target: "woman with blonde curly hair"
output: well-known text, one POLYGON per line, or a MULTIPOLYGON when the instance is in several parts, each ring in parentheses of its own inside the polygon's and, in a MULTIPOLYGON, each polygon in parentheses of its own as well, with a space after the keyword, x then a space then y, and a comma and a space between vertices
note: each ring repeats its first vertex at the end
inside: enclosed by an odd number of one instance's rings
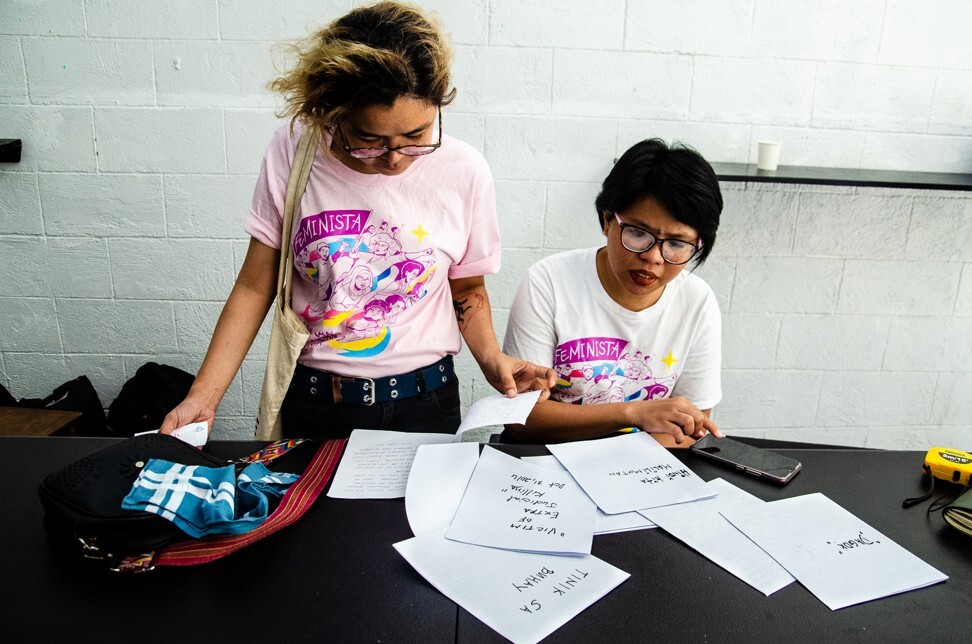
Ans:
POLYGON ((213 422, 218 404, 238 370, 274 298, 281 239, 292 238, 295 265, 292 306, 310 332, 281 411, 285 435, 324 438, 346 437, 355 428, 451 432, 459 426, 459 391, 452 360, 464 339, 491 385, 508 396, 533 387, 537 379, 554 385, 553 371, 503 354, 496 341, 483 277, 500 269, 500 247, 492 176, 483 157, 471 147, 443 133, 442 109, 456 96, 450 85, 451 50, 434 22, 414 7, 392 1, 355 9, 294 46, 296 64, 270 85, 286 98, 284 113, 291 121, 272 136, 262 164, 245 230, 251 235, 247 256, 218 322, 206 357, 188 397, 165 418, 163 433, 193 421, 213 422), (379 327, 347 324, 362 317, 364 303, 390 296, 394 281, 383 278, 390 266, 418 254, 427 255, 423 296, 405 299, 406 307, 379 327), (318 148, 292 231, 282 235, 283 212, 290 171, 301 136, 312 136, 318 148), (329 262, 329 270, 303 271, 313 253, 315 260, 329 262), (340 297, 346 282, 360 297, 340 297))

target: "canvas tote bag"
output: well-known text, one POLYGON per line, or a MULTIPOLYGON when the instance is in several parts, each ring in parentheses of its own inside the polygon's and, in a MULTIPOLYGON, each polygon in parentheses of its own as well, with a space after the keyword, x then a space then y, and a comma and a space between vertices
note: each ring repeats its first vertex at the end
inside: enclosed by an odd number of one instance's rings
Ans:
POLYGON ((264 380, 256 423, 256 438, 263 440, 276 440, 282 438, 282 426, 279 412, 293 376, 298 358, 309 337, 309 332, 291 307, 293 261, 293 246, 291 241, 294 217, 305 189, 316 152, 316 136, 306 129, 299 142, 289 179, 285 205, 276 299, 273 306, 273 318, 264 380))

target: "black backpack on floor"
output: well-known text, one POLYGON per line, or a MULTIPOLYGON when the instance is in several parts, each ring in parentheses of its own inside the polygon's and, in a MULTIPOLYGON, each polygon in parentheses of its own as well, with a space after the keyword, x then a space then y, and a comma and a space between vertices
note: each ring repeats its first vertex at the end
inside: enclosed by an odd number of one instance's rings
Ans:
POLYGON ((103 407, 95 388, 87 377, 82 375, 59 386, 48 397, 35 399, 25 398, 20 400, 17 406, 28 408, 81 412, 82 416, 77 420, 75 436, 102 437, 113 436, 106 426, 106 419, 103 407))
POLYGON ((125 383, 116 399, 110 405, 106 424, 118 436, 131 436, 137 433, 155 430, 159 428, 167 414, 185 398, 195 378, 193 375, 175 367, 153 362, 148 362, 140 367, 132 378, 125 383))

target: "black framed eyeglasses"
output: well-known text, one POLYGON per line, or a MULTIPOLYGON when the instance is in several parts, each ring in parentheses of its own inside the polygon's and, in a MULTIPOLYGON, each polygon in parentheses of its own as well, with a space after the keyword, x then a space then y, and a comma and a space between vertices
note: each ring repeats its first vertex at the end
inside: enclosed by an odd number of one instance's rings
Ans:
POLYGON ((701 239, 694 243, 673 239, 662 239, 643 229, 633 225, 623 223, 615 211, 613 214, 620 228, 620 239, 624 248, 633 253, 644 253, 651 249, 657 242, 660 246, 661 254, 665 262, 675 265, 681 265, 689 262, 701 251, 702 247, 701 239))
POLYGON ((441 106, 438 106, 438 127, 439 133, 438 140, 435 144, 417 145, 412 144, 393 147, 382 146, 378 147, 365 147, 353 148, 348 145, 340 121, 336 129, 341 137, 342 147, 345 152, 356 159, 369 159, 381 157, 390 152, 397 152, 405 156, 422 156, 432 153, 441 146, 442 138, 442 115, 441 106))

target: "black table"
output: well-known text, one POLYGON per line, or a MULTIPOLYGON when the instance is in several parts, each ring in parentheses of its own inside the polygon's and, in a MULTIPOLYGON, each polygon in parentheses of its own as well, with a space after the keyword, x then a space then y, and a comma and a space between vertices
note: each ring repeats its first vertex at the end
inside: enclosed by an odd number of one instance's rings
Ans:
MULTIPOLYGON (((767 597, 659 529, 595 536, 592 554, 630 573, 631 578, 553 634, 544 642, 636 641, 683 642, 931 642, 968 640, 967 614, 972 603, 972 539, 946 526, 939 513, 926 515, 927 504, 904 510, 901 501, 922 491, 920 469, 925 453, 846 449, 773 449, 803 462, 803 471, 784 488, 715 465, 683 450, 674 450, 677 457, 705 480, 721 477, 767 502, 820 491, 946 575, 948 582, 833 612, 797 582, 767 597)), ((459 641, 496 642, 504 639, 460 608, 459 641)), ((537 448, 517 447, 514 454, 540 453, 537 448)))
MULTIPOLYGON (((410 536, 402 501, 338 500, 323 497, 298 523, 224 559, 197 567, 160 569, 143 575, 94 574, 52 556, 42 528, 36 485, 49 472, 108 443, 103 439, 63 438, 1 438, 0 447, 0 506, 3 510, 3 598, 0 602, 5 640, 190 641, 267 640, 482 642, 503 641, 497 634, 433 589, 390 546, 410 536)), ((592 554, 632 574, 631 578, 546 639, 550 642, 631 641, 701 642, 862 641, 938 641, 966 639, 968 606, 972 606, 972 540, 944 525, 939 513, 926 517, 924 506, 903 510, 901 500, 920 492, 923 453, 824 449, 776 449, 804 462, 803 472, 783 489, 717 466, 679 449, 675 454, 706 480, 721 477, 767 501, 820 491, 951 578, 946 583, 833 612, 796 582, 767 598, 662 531, 653 530, 596 536, 592 554)), ((255 442, 213 442, 207 449, 224 457, 251 452, 255 442)), ((518 455, 543 453, 543 447, 509 446, 502 449, 518 455)))
MULTIPOLYGON (((304 641, 333 642, 366 641, 454 641, 457 606, 426 583, 390 545, 411 536, 401 500, 355 501, 321 498, 297 523, 221 560, 197 566, 159 568, 152 572, 130 575, 96 571, 66 563, 52 554, 42 526, 42 509, 35 489, 46 474, 109 443, 112 439, 76 438, 1 438, 0 443, 0 503, 4 516, 0 529, 2 584, 0 638, 7 642, 208 642, 304 641)), ((206 450, 227 459, 247 455, 265 442, 211 442, 206 450)))

